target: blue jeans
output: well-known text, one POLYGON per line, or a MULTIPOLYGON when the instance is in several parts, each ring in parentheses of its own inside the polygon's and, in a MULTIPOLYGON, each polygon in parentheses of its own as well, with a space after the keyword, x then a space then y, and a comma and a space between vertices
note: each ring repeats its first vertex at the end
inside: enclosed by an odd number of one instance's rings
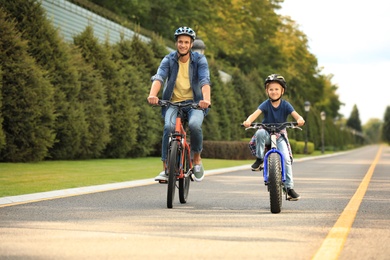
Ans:
MULTIPOLYGON (((187 107, 182 110, 187 114, 188 120, 188 125, 190 134, 191 154, 196 153, 200 153, 203 148, 203 140, 202 125, 205 115, 204 111, 199 109, 194 109, 190 107, 187 107)), ((165 161, 167 158, 167 153, 169 138, 170 133, 175 130, 176 119, 178 108, 173 106, 169 106, 165 114, 164 121, 165 121, 162 142, 162 161, 165 161)))
MULTIPOLYGON (((286 188, 290 188, 292 189, 294 187, 292 167, 292 162, 287 144, 286 139, 282 136, 280 136, 277 140, 277 149, 282 153, 284 157, 285 167, 286 180, 284 184, 286 188)), ((263 129, 260 129, 256 131, 256 157, 259 158, 263 159, 264 157, 264 149, 266 145, 270 145, 271 142, 270 135, 267 131, 263 129)))

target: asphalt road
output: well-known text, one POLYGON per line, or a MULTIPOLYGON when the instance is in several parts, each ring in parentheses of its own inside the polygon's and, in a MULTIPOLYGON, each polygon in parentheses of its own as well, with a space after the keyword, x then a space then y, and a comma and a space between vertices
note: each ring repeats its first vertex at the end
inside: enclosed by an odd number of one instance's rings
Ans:
POLYGON ((350 152, 308 160, 296 160, 293 166, 296 191, 301 194, 301 200, 293 202, 283 201, 282 213, 272 214, 269 209, 269 198, 260 173, 241 168, 223 173, 209 172, 202 183, 192 183, 187 204, 180 204, 177 195, 173 209, 166 209, 166 185, 146 181, 133 187, 114 189, 81 195, 71 193, 55 199, 37 199, 33 202, 20 202, 0 205, 0 259, 214 259, 390 259, 390 202, 390 146, 368 146, 350 152))

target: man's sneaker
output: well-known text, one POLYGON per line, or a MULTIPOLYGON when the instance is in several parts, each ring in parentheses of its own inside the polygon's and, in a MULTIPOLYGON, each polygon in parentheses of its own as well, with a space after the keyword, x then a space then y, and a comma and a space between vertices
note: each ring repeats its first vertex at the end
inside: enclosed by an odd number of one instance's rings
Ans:
POLYGON ((204 169, 202 164, 198 164, 200 165, 195 165, 193 168, 193 174, 195 181, 199 182, 203 180, 204 176, 204 169))
POLYGON ((300 195, 295 192, 294 189, 289 189, 288 187, 287 192, 288 196, 287 199, 291 201, 296 201, 300 199, 300 195))
POLYGON ((155 181, 159 181, 161 183, 166 183, 168 180, 168 175, 164 172, 166 171, 161 171, 163 172, 159 172, 161 173, 155 177, 155 181))
POLYGON ((257 158, 254 164, 253 163, 251 167, 252 171, 256 171, 264 169, 263 168, 263 159, 257 158))

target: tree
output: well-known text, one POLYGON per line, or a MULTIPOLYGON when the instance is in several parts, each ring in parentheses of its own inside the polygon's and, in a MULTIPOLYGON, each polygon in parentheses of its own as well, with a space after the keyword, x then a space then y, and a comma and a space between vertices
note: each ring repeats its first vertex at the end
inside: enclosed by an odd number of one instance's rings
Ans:
POLYGON ((359 132, 362 132, 362 128, 360 119, 359 114, 358 107, 357 109, 356 103, 353 107, 351 114, 346 123, 347 126, 359 132))
POLYGON ((49 81, 45 77, 46 72, 36 65, 35 60, 27 53, 28 47, 27 41, 23 40, 14 23, 7 17, 5 12, 0 7, 0 65, 2 73, 1 84, 2 82, 1 95, 2 99, 1 114, 3 118, 2 129, 5 133, 6 145, 0 152, 0 160, 16 162, 37 161, 41 160, 47 156, 49 147, 53 145, 54 139, 53 124, 55 119, 54 112, 53 88, 49 81))
MULTIPOLYGON (((3 130, 3 127, 0 127, 0 150, 6 145, 6 141, 5 134, 3 130)), ((2 126, 3 120, 3 116, 1 111, 2 103, 2 95, 0 95, 0 126, 2 126)), ((3 86, 2 81, 2 74, 3 76, 1 65, 0 63, 0 94, 2 91, 3 86)))
POLYGON ((35 58, 37 64, 46 70, 47 76, 54 88, 54 97, 56 109, 56 114, 55 129, 56 139, 54 144, 50 149, 48 157, 52 159, 74 159, 78 153, 81 145, 81 141, 87 136, 88 128, 83 109, 78 99, 80 91, 80 83, 78 80, 77 70, 72 62, 72 58, 69 47, 59 35, 58 31, 54 27, 47 19, 45 12, 39 1, 33 0, 18 0, 12 1, 0 0, 1 3, 15 19, 17 27, 22 32, 22 37, 28 41, 28 51, 31 56, 35 58))
POLYGON ((383 134, 381 130, 382 130, 382 127, 383 123, 381 120, 377 119, 370 119, 363 127, 364 134, 366 135, 369 140, 370 143, 379 143, 383 134))
POLYGON ((134 104, 132 94, 127 86, 127 78, 117 62, 112 59, 111 47, 108 44, 104 45, 100 44, 98 40, 94 35, 93 28, 88 25, 82 33, 74 37, 74 44, 79 47, 86 62, 92 65, 95 70, 101 75, 102 83, 106 89, 107 97, 108 113, 110 121, 110 141, 107 145, 104 152, 104 157, 115 158, 122 158, 126 157, 131 148, 136 142, 136 127, 133 126, 138 119, 137 108, 134 104))
POLYGON ((162 132, 161 117, 161 113, 155 113, 153 107, 148 104, 146 99, 149 93, 150 85, 150 76, 155 73, 155 68, 158 64, 153 53, 147 44, 141 41, 136 34, 131 40, 122 40, 114 47, 115 51, 115 59, 121 69, 121 71, 127 91, 131 94, 131 103, 133 107, 135 115, 137 119, 132 122, 132 129, 135 133, 136 141, 129 150, 128 156, 135 157, 146 156, 150 154, 155 148, 154 144, 161 141, 162 132))
POLYGON ((384 117, 384 121, 382 131, 382 140, 387 143, 390 144, 390 106, 387 106, 384 117))
POLYGON ((108 107, 106 101, 106 90, 102 83, 102 79, 100 73, 93 68, 91 64, 86 63, 78 51, 74 50, 74 62, 78 69, 79 79, 81 85, 80 94, 78 100, 84 110, 85 120, 88 126, 86 134, 81 141, 80 148, 77 155, 77 158, 99 158, 106 147, 107 144, 110 140, 110 135, 109 131, 110 127, 110 123, 108 115, 108 107))

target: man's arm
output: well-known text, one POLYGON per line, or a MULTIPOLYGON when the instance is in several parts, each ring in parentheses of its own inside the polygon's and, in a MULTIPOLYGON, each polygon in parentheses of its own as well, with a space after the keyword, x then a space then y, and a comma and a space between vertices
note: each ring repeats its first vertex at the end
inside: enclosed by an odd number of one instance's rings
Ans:
POLYGON ((208 108, 211 104, 211 90, 210 85, 207 84, 202 87, 202 90, 203 100, 202 100, 199 102, 199 106, 204 109, 208 108))
POLYGON ((151 87, 149 95, 147 99, 149 103, 154 105, 158 104, 159 98, 158 99, 158 94, 161 88, 161 82, 158 80, 154 80, 151 87))

